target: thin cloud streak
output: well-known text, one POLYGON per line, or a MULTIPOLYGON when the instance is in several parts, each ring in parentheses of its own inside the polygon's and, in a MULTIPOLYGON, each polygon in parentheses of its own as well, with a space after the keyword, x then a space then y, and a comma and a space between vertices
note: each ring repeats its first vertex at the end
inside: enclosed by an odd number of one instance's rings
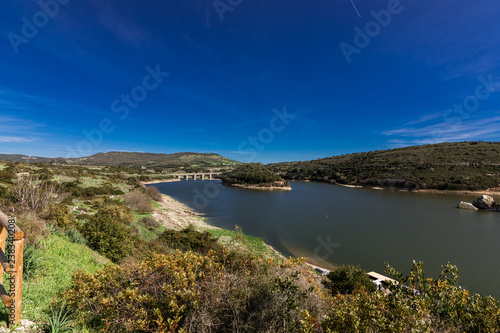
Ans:
POLYGON ((32 138, 28 138, 9 136, 0 136, 0 143, 24 143, 33 142, 37 140, 32 138))

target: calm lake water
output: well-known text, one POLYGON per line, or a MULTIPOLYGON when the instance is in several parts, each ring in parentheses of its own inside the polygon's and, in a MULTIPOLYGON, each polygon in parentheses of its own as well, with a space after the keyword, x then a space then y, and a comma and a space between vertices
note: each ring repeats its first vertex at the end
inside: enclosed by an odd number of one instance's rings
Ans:
POLYGON ((210 224, 231 230, 238 224, 246 234, 259 237, 286 255, 308 257, 310 262, 329 268, 341 264, 358 264, 367 271, 372 270, 384 274, 384 261, 408 275, 413 260, 425 262, 424 269, 428 277, 437 277, 443 264, 450 262, 458 266, 461 278, 459 284, 473 292, 500 297, 500 213, 478 212, 456 209, 459 200, 473 201, 477 196, 434 194, 347 188, 319 183, 291 182, 292 191, 268 192, 225 187, 218 181, 182 181, 154 185, 162 192, 206 215, 210 224))

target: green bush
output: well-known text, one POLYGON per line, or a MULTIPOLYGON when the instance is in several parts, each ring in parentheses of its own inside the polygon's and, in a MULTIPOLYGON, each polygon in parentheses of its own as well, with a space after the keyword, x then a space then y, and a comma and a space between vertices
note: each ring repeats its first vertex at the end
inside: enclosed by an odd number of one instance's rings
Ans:
POLYGON ((187 227, 180 231, 170 229, 163 232, 159 237, 159 239, 164 245, 173 249, 178 249, 184 251, 193 251, 204 254, 212 250, 218 251, 223 247, 218 243, 218 239, 213 237, 209 232, 198 232, 191 224, 187 227))
POLYGON ((438 278, 425 278, 421 262, 413 264, 410 276, 406 276, 387 265, 386 273, 395 277, 397 284, 390 284, 387 292, 369 292, 364 289, 360 289, 349 295, 336 294, 331 309, 322 324, 323 329, 328 332, 491 332, 500 332, 500 306, 497 300, 492 297, 484 297, 476 294, 471 296, 467 290, 454 286, 458 280, 458 270, 454 265, 446 264, 438 278))
POLYGON ((91 248, 104 255, 115 262, 131 254, 133 249, 133 244, 131 239, 130 214, 123 207, 117 206, 108 206, 103 208, 90 218, 84 226, 83 230, 83 234, 91 248))
POLYGON ((331 271, 327 274, 327 278, 324 283, 326 287, 330 290, 333 295, 338 294, 350 294, 356 290, 360 289, 362 287, 369 291, 374 291, 376 288, 375 284, 371 282, 369 277, 364 270, 357 266, 342 266, 331 271))
POLYGON ((76 228, 72 228, 72 229, 66 231, 66 234, 69 238, 71 242, 78 244, 82 244, 86 245, 87 244, 87 240, 85 238, 76 228))
POLYGON ((11 167, 8 167, 8 168, 1 170, 0 171, 0 182, 2 182, 8 184, 12 184, 13 182, 12 180, 16 177, 11 167))
POLYGON ((64 230, 69 230, 76 226, 75 216, 70 211, 69 207, 65 204, 60 204, 58 205, 53 205, 50 207, 50 211, 48 219, 56 226, 64 230))

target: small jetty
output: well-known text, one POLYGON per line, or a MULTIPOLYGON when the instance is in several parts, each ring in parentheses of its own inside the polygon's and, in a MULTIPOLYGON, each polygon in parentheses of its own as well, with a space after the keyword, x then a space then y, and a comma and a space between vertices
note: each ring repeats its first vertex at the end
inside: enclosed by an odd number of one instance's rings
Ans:
POLYGON ((367 274, 374 284, 378 287, 376 288, 380 290, 387 286, 388 283, 391 282, 395 284, 399 283, 393 279, 390 278, 381 274, 380 274, 373 271, 367 273, 367 274))

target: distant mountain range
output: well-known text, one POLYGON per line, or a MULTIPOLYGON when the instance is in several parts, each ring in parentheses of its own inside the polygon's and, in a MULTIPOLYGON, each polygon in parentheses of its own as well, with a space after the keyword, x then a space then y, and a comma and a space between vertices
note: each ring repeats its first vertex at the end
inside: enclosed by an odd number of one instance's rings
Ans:
POLYGON ((233 166, 242 164, 241 162, 235 161, 213 153, 194 153, 190 152, 169 154, 144 153, 134 152, 109 152, 107 153, 99 153, 88 157, 74 158, 51 158, 30 156, 15 154, 0 154, 0 160, 28 163, 57 163, 77 165, 101 165, 131 167, 140 168, 142 167, 150 169, 161 168, 159 169, 186 167, 194 168, 201 167, 211 168, 233 166))

